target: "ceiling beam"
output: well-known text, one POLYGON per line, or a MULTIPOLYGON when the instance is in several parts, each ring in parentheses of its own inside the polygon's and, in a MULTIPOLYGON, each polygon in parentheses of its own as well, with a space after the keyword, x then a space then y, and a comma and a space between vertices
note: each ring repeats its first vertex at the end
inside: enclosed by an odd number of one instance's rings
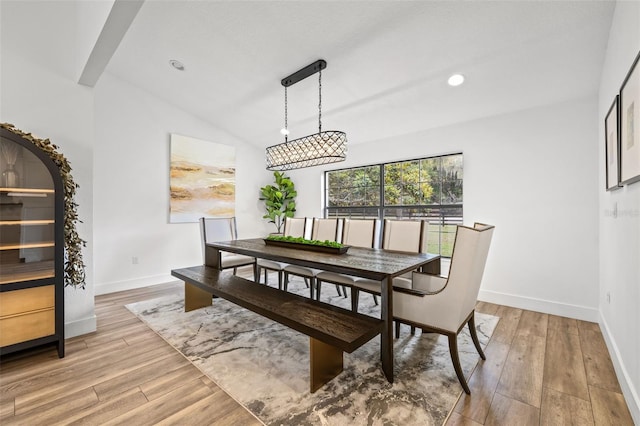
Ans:
POLYGON ((110 12, 84 67, 80 77, 78 83, 85 86, 94 87, 107 66, 142 5, 145 0, 115 0, 114 4, 110 12))

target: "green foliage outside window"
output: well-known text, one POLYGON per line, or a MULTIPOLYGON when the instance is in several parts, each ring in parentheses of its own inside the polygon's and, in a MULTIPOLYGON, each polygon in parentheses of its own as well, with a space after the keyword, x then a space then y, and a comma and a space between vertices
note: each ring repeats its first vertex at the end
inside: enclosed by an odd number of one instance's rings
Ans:
POLYGON ((379 166, 341 170, 328 173, 329 179, 329 207, 346 206, 376 206, 380 204, 380 170, 379 166))
POLYGON ((463 185, 463 154, 449 155, 332 171, 326 172, 326 205, 327 217, 347 216, 354 217, 405 218, 427 218, 430 223, 429 239, 428 243, 430 252, 440 253, 445 256, 450 256, 455 232, 455 224, 462 223, 463 185))

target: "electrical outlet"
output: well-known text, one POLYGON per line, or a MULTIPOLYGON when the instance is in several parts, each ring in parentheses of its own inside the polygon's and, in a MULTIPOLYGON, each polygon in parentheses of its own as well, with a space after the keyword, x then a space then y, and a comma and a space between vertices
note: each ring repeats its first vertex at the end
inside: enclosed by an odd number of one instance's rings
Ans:
POLYGON ((611 300, 610 293, 611 292, 607 292, 606 295, 606 300, 609 305, 611 300))
POLYGON ((139 260, 137 256, 133 256, 131 260, 133 265, 137 265, 139 262, 139 260))

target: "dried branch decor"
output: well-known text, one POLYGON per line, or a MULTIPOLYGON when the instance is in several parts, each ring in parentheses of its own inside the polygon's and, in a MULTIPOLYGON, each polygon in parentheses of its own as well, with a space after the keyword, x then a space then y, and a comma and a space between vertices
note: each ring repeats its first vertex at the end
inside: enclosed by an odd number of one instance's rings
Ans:
POLYGON ((11 124, 5 123, 0 123, 1 127, 29 141, 46 153, 59 168, 64 187, 64 203, 65 207, 64 218, 64 236, 65 256, 64 279, 65 286, 69 286, 85 289, 85 266, 82 257, 82 247, 86 247, 86 242, 79 237, 76 228, 76 223, 81 222, 78 217, 77 209, 77 205, 74 200, 76 190, 79 186, 75 183, 71 173, 71 167, 64 155, 58 152, 59 147, 52 143, 47 139, 40 139, 35 137, 16 128, 11 124))

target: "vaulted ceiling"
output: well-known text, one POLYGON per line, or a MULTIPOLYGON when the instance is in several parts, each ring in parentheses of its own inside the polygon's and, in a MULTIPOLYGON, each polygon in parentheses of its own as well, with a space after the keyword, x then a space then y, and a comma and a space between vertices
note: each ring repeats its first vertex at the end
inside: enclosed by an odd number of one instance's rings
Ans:
MULTIPOLYGON (((452 2, 448 1, 158 1, 145 1, 105 71, 145 89, 242 140, 263 147, 283 141, 279 132, 284 120, 284 90, 279 80, 320 58, 329 64, 322 74, 323 130, 346 130, 350 144, 361 143, 531 107, 541 106, 596 94, 615 2, 605 1, 503 1, 452 2), (452 73, 464 73, 467 82, 453 89, 445 82, 452 73), (183 62, 186 69, 180 73, 169 65, 171 58, 183 62)), ((318 81, 317 74, 288 88, 290 138, 300 137, 317 131, 318 81)))

